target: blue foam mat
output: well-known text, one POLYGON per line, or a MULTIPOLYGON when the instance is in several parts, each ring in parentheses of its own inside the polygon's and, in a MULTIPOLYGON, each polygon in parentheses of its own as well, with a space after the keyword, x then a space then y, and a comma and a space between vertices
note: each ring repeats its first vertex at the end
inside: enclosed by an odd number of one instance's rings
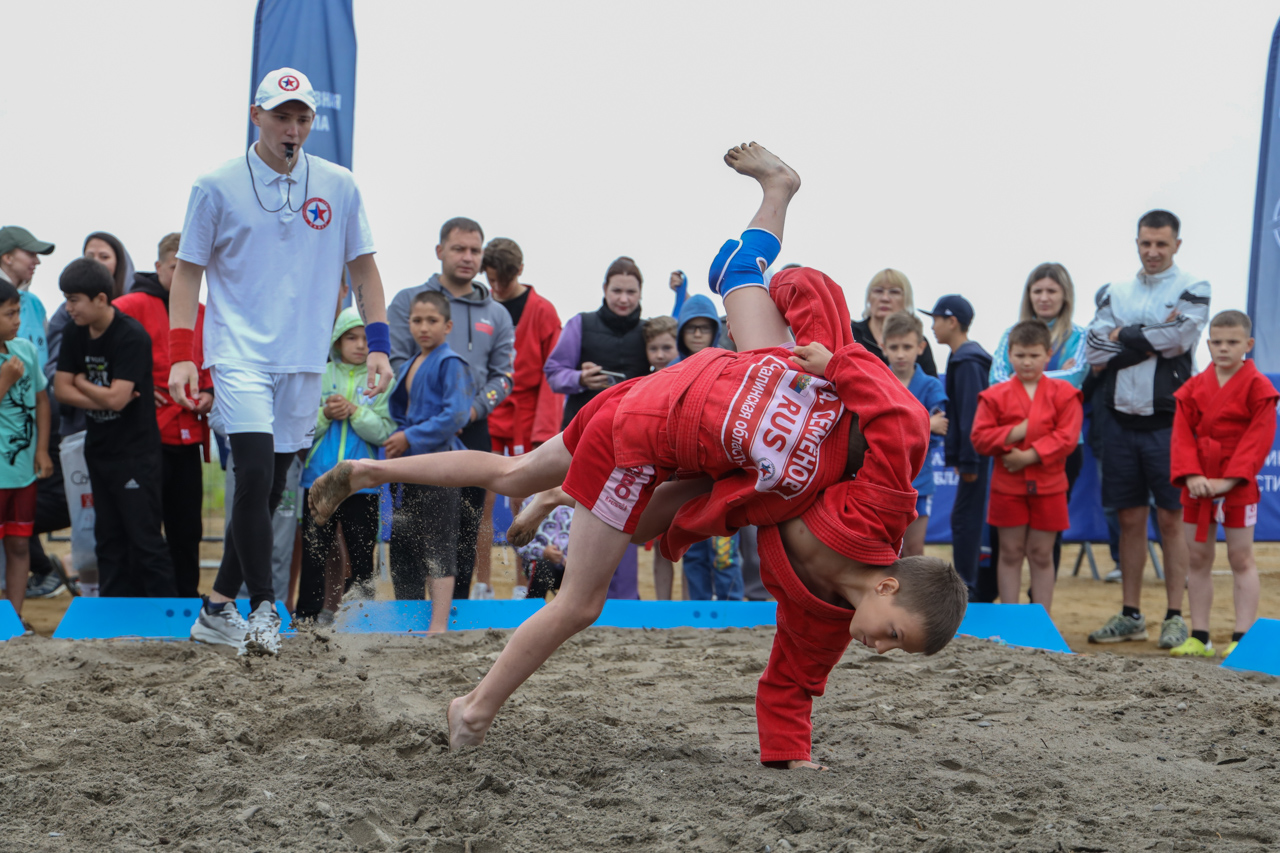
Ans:
MULTIPOLYGON (((342 608, 335 619, 334 627, 338 632, 353 633, 425 633, 429 627, 431 615, 431 601, 367 601, 351 603, 342 608)), ((457 600, 452 602, 448 630, 467 630, 491 628, 504 629, 516 628, 545 604, 541 600, 501 601, 481 601, 457 600)))
MULTIPOLYGON (((201 605, 201 599, 169 598, 128 598, 76 597, 72 601, 52 636, 58 639, 106 639, 129 638, 160 639, 189 639, 191 627, 201 605)), ((276 602, 276 608, 287 634, 291 618, 281 602, 276 602)), ((248 616, 249 600, 240 599, 235 603, 243 616, 248 616)))
POLYGON ((594 625, 624 628, 662 628, 689 627, 704 628, 751 627, 776 624, 776 605, 772 602, 691 601, 656 601, 608 600, 594 625))
POLYGON ((1229 669, 1239 671, 1259 672, 1280 677, 1280 619, 1258 619, 1250 630, 1242 637, 1233 653, 1220 665, 1229 669))
POLYGON ((8 640, 23 635, 25 629, 11 602, 6 599, 0 599, 0 641, 8 640))
POLYGON ((1013 646, 1041 649, 1070 654, 1071 650, 1043 607, 1037 604, 992 604, 970 603, 957 634, 992 640, 1013 646))

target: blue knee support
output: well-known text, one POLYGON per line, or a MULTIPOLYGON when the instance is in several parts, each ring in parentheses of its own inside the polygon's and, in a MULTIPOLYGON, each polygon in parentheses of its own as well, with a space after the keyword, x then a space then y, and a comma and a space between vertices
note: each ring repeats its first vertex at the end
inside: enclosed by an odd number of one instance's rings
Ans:
POLYGON ((723 297, 732 289, 742 286, 758 286, 767 288, 763 273, 779 254, 781 247, 780 239, 764 229, 750 228, 743 232, 740 239, 726 241, 711 264, 709 275, 709 283, 712 291, 723 297))

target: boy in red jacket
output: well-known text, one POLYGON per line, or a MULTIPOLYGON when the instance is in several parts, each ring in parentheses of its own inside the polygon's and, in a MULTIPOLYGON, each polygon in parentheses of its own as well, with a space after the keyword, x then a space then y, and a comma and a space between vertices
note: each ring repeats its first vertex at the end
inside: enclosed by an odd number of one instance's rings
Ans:
POLYGON ((1175 393, 1176 407, 1171 443, 1171 481, 1182 488, 1183 522, 1191 556, 1188 589, 1192 620, 1191 637, 1171 651, 1171 655, 1213 657, 1217 654, 1209 638, 1209 619, 1214 593, 1212 577, 1217 524, 1223 525, 1234 583, 1235 629, 1223 656, 1229 655, 1256 619, 1260 590, 1252 546, 1260 494, 1256 479, 1273 444, 1277 422, 1276 407, 1280 393, 1246 356, 1253 346, 1250 317, 1240 311, 1230 310, 1219 313, 1211 319, 1208 344, 1214 365, 1189 380, 1175 393))
MULTIPOLYGON (((170 366, 168 300, 181 234, 171 232, 159 242, 155 273, 136 272, 132 291, 112 302, 113 306, 139 321, 151 337, 156 415, 162 442, 162 493, 164 530, 175 573, 178 595, 185 598, 199 597, 199 548, 202 537, 202 461, 207 461, 209 434, 206 416, 213 405, 212 380, 209 371, 201 366, 199 372, 200 388, 194 412, 175 403, 167 392, 170 366)), ((198 306, 193 345, 196 365, 203 365, 202 338, 204 307, 198 306)))
POLYGON ((1043 376, 1051 348, 1050 330, 1042 321, 1032 320, 1017 323, 1009 332, 1008 345, 1015 376, 980 393, 971 434, 972 444, 980 455, 996 457, 988 507, 988 523, 999 528, 998 586, 1002 603, 1018 604, 1024 556, 1030 564, 1032 600, 1050 611, 1054 587, 1053 548, 1057 533, 1069 528, 1065 460, 1079 442, 1083 417, 1081 392, 1067 382, 1043 376))
POLYGON ((318 481, 311 494, 315 514, 325 514, 355 488, 392 480, 443 484, 484 483, 497 490, 540 491, 564 481, 564 491, 588 511, 575 513, 569 565, 561 594, 522 625, 479 687, 449 706, 451 745, 479 744, 504 701, 565 639, 594 622, 603 606, 610 575, 628 541, 644 542, 671 525, 663 550, 674 557, 690 543, 730 525, 761 524, 762 577, 780 599, 774 649, 759 689, 762 762, 811 767, 809 707, 852 637, 883 651, 895 648, 933 653, 949 642, 963 614, 966 592, 951 566, 931 557, 895 561, 917 499, 910 483, 922 466, 928 442, 928 415, 883 363, 852 341, 847 308, 839 287, 814 269, 787 270, 765 283, 761 273, 778 251, 787 203, 800 185, 796 173, 755 144, 730 150, 725 162, 761 183, 765 199, 742 239, 728 242, 712 266, 712 282, 723 295, 740 353, 708 349, 663 371, 614 386, 592 400, 563 435, 515 461, 478 453, 442 454, 439 460, 345 463, 318 481), (679 470, 706 476, 656 488, 679 470), (790 326, 804 347, 782 347, 790 326))

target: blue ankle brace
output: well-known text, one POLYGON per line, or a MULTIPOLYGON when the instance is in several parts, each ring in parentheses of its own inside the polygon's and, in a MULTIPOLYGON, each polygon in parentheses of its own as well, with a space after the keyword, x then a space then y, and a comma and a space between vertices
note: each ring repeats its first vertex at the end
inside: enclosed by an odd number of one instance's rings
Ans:
POLYGON ((721 248, 710 266, 709 283, 712 291, 723 297, 732 289, 742 286, 757 286, 767 288, 762 272, 775 260, 781 249, 781 243, 777 237, 764 229, 750 228, 743 232, 740 239, 727 241, 721 248))

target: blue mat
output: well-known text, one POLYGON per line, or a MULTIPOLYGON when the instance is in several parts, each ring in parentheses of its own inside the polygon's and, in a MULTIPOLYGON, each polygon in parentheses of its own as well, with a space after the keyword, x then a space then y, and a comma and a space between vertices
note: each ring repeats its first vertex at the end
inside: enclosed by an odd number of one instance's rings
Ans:
MULTIPOLYGON (((52 636, 59 639, 105 639, 128 638, 163 639, 189 639, 191 627, 201 605, 200 599, 169 598, 123 598, 75 597, 52 636)), ((286 628, 282 633, 287 633, 291 618, 281 602, 276 602, 276 608, 286 628)), ((249 602, 246 598, 235 602, 242 615, 248 616, 249 602)))
POLYGON ((0 601, 0 641, 4 641, 23 635, 25 628, 9 600, 4 599, 0 601))
POLYGON ((624 628, 661 628, 690 627, 703 628, 752 627, 775 624, 777 606, 772 602, 691 601, 655 601, 609 600, 594 625, 624 628))
POLYGON ((1071 650, 1043 607, 1036 604, 992 604, 970 603, 957 634, 992 640, 1012 646, 1041 649, 1071 654, 1071 650))
POLYGON ((1280 619, 1258 619, 1253 626, 1240 640, 1235 650, 1221 665, 1232 670, 1258 672, 1280 677, 1280 619))
MULTIPOLYGON (((429 627, 431 615, 431 602, 416 601, 371 601, 357 602, 344 606, 335 619, 335 630, 348 633, 425 633, 429 627)), ((516 628, 545 604, 541 600, 504 601, 481 601, 457 600, 452 603, 449 624, 449 630, 467 630, 491 628, 504 629, 516 628)))

